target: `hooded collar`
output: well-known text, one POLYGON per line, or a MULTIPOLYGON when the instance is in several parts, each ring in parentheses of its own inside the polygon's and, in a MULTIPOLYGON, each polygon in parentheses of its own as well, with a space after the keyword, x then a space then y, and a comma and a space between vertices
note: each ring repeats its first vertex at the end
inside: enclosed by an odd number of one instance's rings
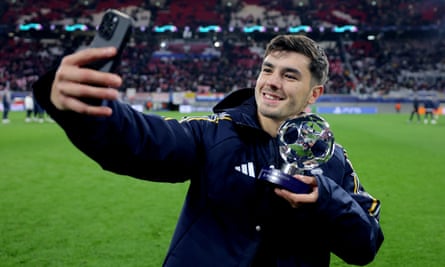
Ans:
POLYGON ((229 114, 234 122, 239 126, 243 128, 253 128, 257 130, 262 130, 258 120, 257 109, 253 88, 245 88, 234 91, 229 94, 222 100, 213 107, 213 112, 217 113, 221 113, 223 112, 229 114))
MULTIPOLYGON (((245 89, 241 89, 234 91, 233 91, 229 94, 222 100, 213 107, 213 111, 216 113, 224 112, 228 110, 242 106, 246 100, 251 99, 254 97, 254 89, 252 88, 243 88, 245 89)), ((255 104, 255 108, 256 110, 256 106, 255 104)))

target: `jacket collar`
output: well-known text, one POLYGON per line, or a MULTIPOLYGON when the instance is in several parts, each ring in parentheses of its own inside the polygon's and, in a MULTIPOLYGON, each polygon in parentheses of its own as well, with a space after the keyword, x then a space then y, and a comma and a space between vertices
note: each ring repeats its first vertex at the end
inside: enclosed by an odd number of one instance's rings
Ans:
MULTIPOLYGON (((240 89, 232 92, 228 94, 225 98, 215 105, 213 109, 214 112, 217 113, 223 112, 234 108, 239 107, 244 104, 245 101, 253 98, 254 100, 254 89, 252 88, 243 88, 245 89, 240 89)), ((256 106, 255 104, 255 108, 256 110, 256 106)))
POLYGON ((229 114, 233 121, 239 126, 243 128, 253 128, 257 130, 262 130, 259 123, 257 113, 257 108, 254 95, 254 88, 245 88, 234 91, 229 94, 222 100, 214 106, 213 110, 215 113, 219 113, 223 112, 229 114))

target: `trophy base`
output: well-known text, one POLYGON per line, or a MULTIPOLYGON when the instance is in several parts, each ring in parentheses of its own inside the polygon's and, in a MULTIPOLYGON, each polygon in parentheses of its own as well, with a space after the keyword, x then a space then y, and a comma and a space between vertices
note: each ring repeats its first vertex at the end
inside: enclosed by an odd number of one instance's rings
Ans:
POLYGON ((288 190, 294 193, 302 194, 306 194, 312 191, 311 187, 307 184, 306 184, 292 176, 284 173, 278 169, 270 168, 263 168, 260 173, 258 179, 266 181, 276 185, 281 188, 288 190))

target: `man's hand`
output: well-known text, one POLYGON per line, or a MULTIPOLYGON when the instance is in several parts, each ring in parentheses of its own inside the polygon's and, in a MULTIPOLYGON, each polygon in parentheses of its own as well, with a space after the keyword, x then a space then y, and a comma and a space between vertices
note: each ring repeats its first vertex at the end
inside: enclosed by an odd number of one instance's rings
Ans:
POLYGON ((303 204, 311 203, 315 203, 318 199, 318 189, 317 182, 316 178, 312 176, 296 175, 294 177, 299 180, 311 186, 313 190, 310 193, 306 194, 297 194, 284 189, 276 188, 275 191, 276 194, 281 197, 288 201, 293 208, 297 208, 303 204))
POLYGON ((80 113, 96 116, 110 116, 112 112, 110 108, 102 106, 95 106, 87 104, 81 101, 81 98, 87 98, 113 100, 118 99, 118 92, 116 88, 120 87, 122 83, 121 77, 115 74, 102 72, 82 67, 97 60, 113 57, 116 53, 116 49, 112 47, 106 48, 89 48, 64 57, 57 71, 52 85, 50 98, 53 104, 60 110, 69 110, 80 113))

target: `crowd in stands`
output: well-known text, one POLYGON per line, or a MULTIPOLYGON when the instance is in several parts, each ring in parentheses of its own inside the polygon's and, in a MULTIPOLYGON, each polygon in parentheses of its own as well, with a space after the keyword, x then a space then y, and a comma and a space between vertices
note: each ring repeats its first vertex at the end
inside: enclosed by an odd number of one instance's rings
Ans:
POLYGON ((329 25, 354 24, 360 26, 387 26, 400 25, 413 26, 434 24, 436 25, 443 24, 443 14, 445 10, 445 3, 441 0, 394 0, 390 1, 380 0, 351 0, 347 1, 337 0, 326 1, 322 0, 212 0, 200 1, 178 0, 72 0, 63 1, 53 0, 42 1, 20 0, 5 0, 0 3, 0 24, 23 22, 27 19, 43 22, 63 20, 67 18, 92 18, 96 12, 111 8, 125 9, 130 6, 139 7, 131 14, 135 17, 144 10, 150 11, 151 21, 157 25, 172 23, 178 26, 192 26, 196 23, 229 24, 233 25, 255 23, 274 26, 294 26, 295 21, 308 25, 322 24, 329 25))
MULTIPOLYGON (((421 2, 412 0, 380 1, 355 0, 351 1, 294 1, 286 0, 266 1, 258 0, 232 1, 235 5, 226 7, 227 1, 209 0, 197 10, 195 6, 189 6, 190 1, 180 0, 165 1, 164 7, 153 6, 152 1, 77 1, 47 1, 30 4, 28 0, 17 0, 12 4, 6 1, 0 7, 0 24, 6 25, 18 23, 21 14, 32 14, 33 21, 48 21, 67 20, 60 15, 75 18, 89 18, 95 22, 94 11, 103 10, 109 7, 122 8, 137 5, 137 8, 127 9, 140 23, 148 18, 138 15, 141 10, 149 13, 147 25, 160 25, 172 22, 180 26, 204 21, 237 27, 262 23, 269 26, 285 27, 296 23, 328 26, 348 23, 378 27, 398 25, 410 26, 417 25, 444 25, 442 14, 445 10, 443 1, 426 0, 421 2), (196 14, 202 14, 201 20, 196 14)), ((163 47, 160 40, 148 37, 135 40, 126 48, 122 64, 119 70, 125 77, 125 88, 135 88, 140 92, 196 91, 204 85, 217 92, 227 92, 239 88, 253 86, 260 66, 265 41, 246 38, 232 42, 223 39, 222 47, 213 47, 213 40, 183 40, 184 51, 179 52, 168 46, 163 47), (198 56, 189 52, 196 46, 203 51, 198 56)), ((426 38, 378 38, 374 40, 321 40, 330 59, 331 73, 326 93, 339 94, 373 94, 383 95, 402 90, 435 90, 445 93, 445 42, 440 31, 437 36, 426 38)), ((12 91, 28 91, 37 77, 55 65, 62 56, 89 42, 89 37, 74 35, 49 41, 9 36, 3 33, 0 38, 0 88, 9 80, 12 91)))

